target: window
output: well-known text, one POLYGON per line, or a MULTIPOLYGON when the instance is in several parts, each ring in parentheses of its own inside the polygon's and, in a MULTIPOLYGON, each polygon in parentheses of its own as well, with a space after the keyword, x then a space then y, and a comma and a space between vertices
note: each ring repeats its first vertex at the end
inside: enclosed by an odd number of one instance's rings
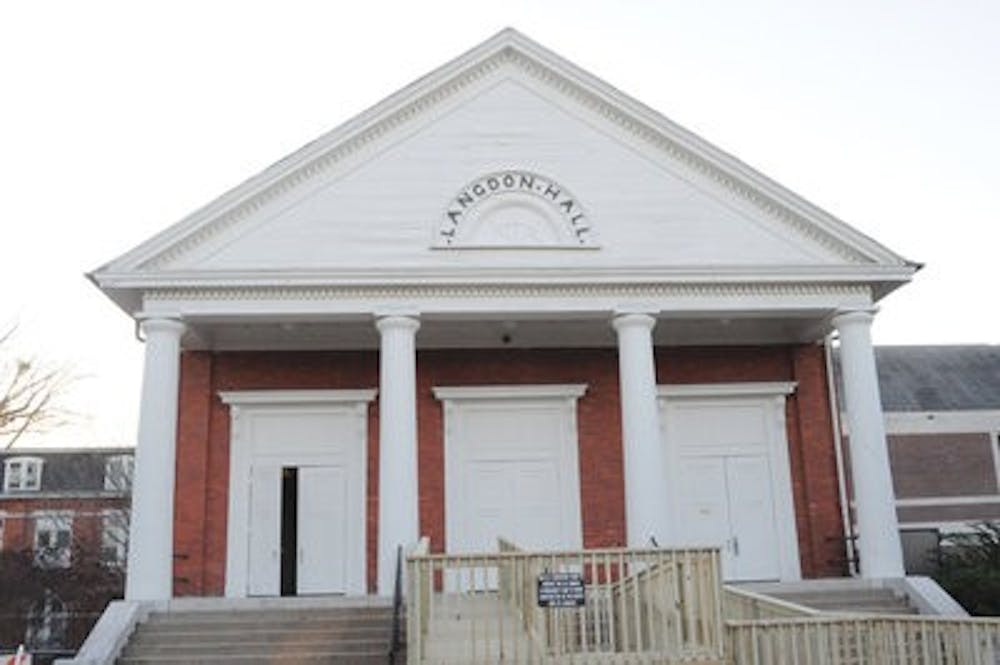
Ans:
POLYGON ((31 491, 38 491, 41 486, 43 459, 35 457, 12 457, 5 460, 4 481, 4 492, 31 491))
POLYGON ((120 454, 107 457, 105 461, 104 489, 108 491, 118 491, 125 492, 130 491, 131 487, 134 467, 134 456, 131 454, 120 454))
POLYGON ((49 513, 51 514, 41 514, 35 517, 35 564, 44 568, 68 568, 71 561, 72 537, 72 516, 68 514, 49 513))
POLYGON ((126 561, 129 526, 129 514, 127 510, 121 509, 105 510, 102 515, 101 554, 101 562, 110 567, 123 568, 126 561))
POLYGON ((25 633, 25 643, 31 650, 47 650, 65 648, 68 623, 68 613, 65 605, 56 594, 46 588, 43 598, 38 600, 31 606, 28 616, 28 621, 25 633))

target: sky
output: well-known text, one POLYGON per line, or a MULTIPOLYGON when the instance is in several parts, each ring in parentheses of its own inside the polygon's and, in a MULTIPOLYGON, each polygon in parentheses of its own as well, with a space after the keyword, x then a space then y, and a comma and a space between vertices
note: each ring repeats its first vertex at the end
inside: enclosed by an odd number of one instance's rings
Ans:
POLYGON ((54 2, 37 0, 0 4, 0 326, 17 323, 16 352, 68 368, 77 379, 63 400, 73 423, 28 442, 52 445, 129 445, 135 434, 142 351, 130 321, 83 276, 311 140, 509 25, 680 123, 901 254, 926 265, 912 283, 884 300, 872 334, 879 344, 999 343, 1000 323, 994 268, 1000 231, 1000 1, 917 0, 721 2, 615 1, 310 2, 298 1, 54 2))

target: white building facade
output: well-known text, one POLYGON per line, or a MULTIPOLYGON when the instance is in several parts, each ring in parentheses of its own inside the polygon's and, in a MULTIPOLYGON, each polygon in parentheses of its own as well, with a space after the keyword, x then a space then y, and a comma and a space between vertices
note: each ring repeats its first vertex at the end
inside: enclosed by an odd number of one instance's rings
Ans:
POLYGON ((706 544, 721 546, 729 579, 787 579, 843 573, 845 476, 852 477, 862 574, 871 577, 900 576, 902 563, 870 332, 877 301, 910 279, 917 267, 672 122, 514 31, 507 30, 416 82, 92 274, 95 283, 140 324, 146 347, 134 490, 128 598, 153 599, 182 595, 388 594, 398 548, 429 534, 435 551, 491 549, 500 535, 532 548, 706 544), (826 340, 838 332, 853 455, 845 470, 836 441, 826 340))

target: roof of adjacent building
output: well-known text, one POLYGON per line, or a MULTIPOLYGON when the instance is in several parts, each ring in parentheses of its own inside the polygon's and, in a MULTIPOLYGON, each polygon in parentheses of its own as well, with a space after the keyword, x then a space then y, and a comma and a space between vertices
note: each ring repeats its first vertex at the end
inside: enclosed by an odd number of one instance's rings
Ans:
POLYGON ((990 410, 1000 409, 1000 345, 936 345, 932 346, 879 346, 875 348, 881 394, 884 411, 990 410))
POLYGON ((108 458, 122 455, 133 456, 134 448, 29 448, 15 447, 0 451, 0 498, 31 498, 39 493, 50 494, 90 492, 103 492, 105 488, 105 463, 108 458), (23 492, 4 494, 2 490, 4 483, 5 463, 7 459, 20 457, 39 458, 43 461, 41 485, 37 493, 23 492))

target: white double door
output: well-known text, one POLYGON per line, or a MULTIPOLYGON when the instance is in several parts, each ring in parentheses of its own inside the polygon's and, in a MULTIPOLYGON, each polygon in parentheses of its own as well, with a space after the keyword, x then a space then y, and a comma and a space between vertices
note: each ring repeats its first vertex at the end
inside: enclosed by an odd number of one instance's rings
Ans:
POLYGON ((784 417, 786 384, 720 384, 705 386, 670 387, 660 402, 667 467, 665 474, 671 505, 666 509, 674 544, 720 547, 724 579, 732 581, 799 579, 800 571, 784 417))
POLYGON ((446 394, 446 518, 447 550, 454 553, 495 551, 498 537, 510 540, 522 547, 535 550, 575 549, 581 546, 581 527, 576 422, 576 399, 582 392, 582 386, 542 386, 439 389, 439 397, 446 394))
MULTIPOLYGON (((366 590, 365 535, 366 531, 365 482, 368 402, 375 396, 372 390, 282 390, 274 391, 235 391, 220 394, 231 410, 230 470, 225 592, 227 597, 276 596, 282 592, 282 515, 295 515, 295 548, 284 555, 286 581, 294 564, 297 594, 364 594, 366 590), (294 496, 282 480, 283 469, 296 469, 297 485, 294 496)), ((294 540, 286 532, 286 548, 294 540)))
MULTIPOLYGON (((296 590, 297 594, 334 594, 348 592, 349 537, 348 500, 348 474, 342 465, 297 466, 296 526, 296 551, 294 555, 296 590)), ((282 490, 282 467, 271 462, 253 465, 251 472, 250 503, 251 510, 249 595, 276 595, 280 594, 283 501, 291 499, 282 490)), ((286 561, 291 562, 293 558, 286 555, 286 561)))
POLYGON ((742 456, 682 456, 679 488, 681 522, 691 542, 720 546, 724 576, 731 580, 771 580, 780 578, 774 498, 771 487, 771 474, 766 456, 756 455, 742 456))

